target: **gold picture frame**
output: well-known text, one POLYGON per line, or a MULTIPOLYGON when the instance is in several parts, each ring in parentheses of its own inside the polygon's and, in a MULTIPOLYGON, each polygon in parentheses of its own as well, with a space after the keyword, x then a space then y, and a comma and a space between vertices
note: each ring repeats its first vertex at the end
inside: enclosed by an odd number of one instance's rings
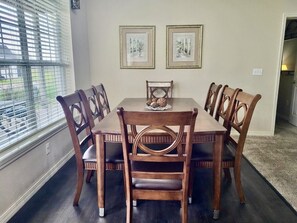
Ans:
POLYGON ((197 69, 202 68, 202 47, 203 29, 203 25, 166 25, 166 35, 167 39, 166 54, 167 59, 166 66, 167 69, 197 69))
POLYGON ((155 26, 119 26, 120 42, 120 69, 155 69, 155 26))

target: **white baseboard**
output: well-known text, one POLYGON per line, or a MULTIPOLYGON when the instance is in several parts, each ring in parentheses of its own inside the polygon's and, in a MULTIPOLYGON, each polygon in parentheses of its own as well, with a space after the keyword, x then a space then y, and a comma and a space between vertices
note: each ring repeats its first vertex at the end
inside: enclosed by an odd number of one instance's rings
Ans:
POLYGON ((74 151, 72 150, 68 153, 47 172, 25 192, 22 196, 11 205, 0 217, 0 223, 4 223, 8 221, 13 215, 17 213, 30 198, 50 179, 74 154, 74 151))
POLYGON ((249 131, 247 135, 250 136, 274 136, 274 131, 249 131))

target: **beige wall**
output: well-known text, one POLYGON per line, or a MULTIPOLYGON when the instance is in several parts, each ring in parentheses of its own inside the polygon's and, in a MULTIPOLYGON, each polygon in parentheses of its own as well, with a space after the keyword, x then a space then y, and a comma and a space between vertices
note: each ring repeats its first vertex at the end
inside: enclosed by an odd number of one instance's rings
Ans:
POLYGON ((250 130, 250 134, 268 135, 273 134, 276 106, 278 73, 280 57, 280 44, 282 28, 283 10, 281 0, 276 1, 264 0, 240 1, 236 0, 222 1, 209 0, 211 1, 193 0, 182 1, 172 0, 128 0, 124 1, 112 0, 87 0, 87 6, 90 67, 92 83, 104 82, 109 98, 111 107, 115 107, 124 97, 145 97, 145 80, 174 80, 174 97, 192 97, 200 103, 204 103, 208 86, 213 81, 242 89, 253 94, 260 93, 263 97, 257 106, 250 130), (166 69, 166 25, 178 25, 181 24, 204 24, 202 69, 166 69), (155 69, 145 70, 119 69, 119 25, 156 25, 156 64, 155 69), (252 76, 252 68, 263 68, 263 76, 252 76))
POLYGON ((76 89, 85 89, 90 87, 91 79, 89 61, 89 50, 88 35, 86 13, 87 15, 86 5, 86 1, 81 1, 80 6, 80 10, 71 10, 71 23, 72 33, 73 55, 73 62, 74 66, 75 76, 76 89))

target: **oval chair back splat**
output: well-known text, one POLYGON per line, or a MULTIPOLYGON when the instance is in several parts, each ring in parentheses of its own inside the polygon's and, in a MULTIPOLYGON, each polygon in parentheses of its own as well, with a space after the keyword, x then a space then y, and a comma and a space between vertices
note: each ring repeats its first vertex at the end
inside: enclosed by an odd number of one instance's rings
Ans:
POLYGON ((162 97, 165 98, 172 98, 173 88, 173 80, 169 81, 146 81, 146 87, 147 99, 158 98, 162 97))

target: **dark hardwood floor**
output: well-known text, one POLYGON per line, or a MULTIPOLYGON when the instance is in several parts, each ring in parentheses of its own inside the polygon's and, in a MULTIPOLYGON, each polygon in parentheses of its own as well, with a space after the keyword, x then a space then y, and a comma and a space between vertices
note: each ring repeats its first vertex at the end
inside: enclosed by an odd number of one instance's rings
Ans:
MULTIPOLYGON (((96 177, 93 178, 90 184, 84 184, 84 186, 78 207, 73 207, 72 203, 76 178, 75 173, 75 163, 73 158, 23 207, 8 223, 36 223, 91 223, 95 222, 110 223, 114 223, 125 222, 125 207, 123 186, 122 171, 107 172, 106 210, 106 215, 103 219, 98 216, 98 212, 96 186, 96 177)), ((286 223, 297 222, 297 214, 280 196, 255 170, 246 160, 243 160, 243 182, 246 198, 246 205, 240 205, 233 183, 223 180, 220 220, 212 220, 212 174, 211 170, 197 170, 195 174, 195 189, 193 197, 193 202, 189 207, 189 222, 198 222, 205 223, 209 222, 224 223, 286 223)), ((180 206, 178 202, 155 201, 139 201, 137 206, 134 210, 133 220, 137 223, 167 223, 180 222, 180 216, 179 214, 180 206)))

